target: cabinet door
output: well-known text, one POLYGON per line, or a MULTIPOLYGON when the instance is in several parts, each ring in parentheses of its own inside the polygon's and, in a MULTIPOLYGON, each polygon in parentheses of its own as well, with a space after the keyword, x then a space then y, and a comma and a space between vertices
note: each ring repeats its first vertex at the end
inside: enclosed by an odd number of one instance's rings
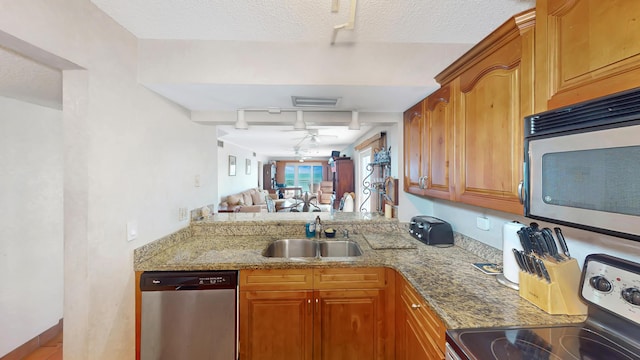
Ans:
POLYGON ((418 195, 424 195, 424 189, 423 180, 424 156, 425 152, 423 139, 423 135, 425 127, 424 108, 424 103, 422 100, 404 113, 404 191, 418 195))
POLYGON ((489 72, 470 88, 462 91, 461 98, 460 119, 457 133, 459 152, 458 180, 456 198, 459 201, 471 204, 521 214, 522 210, 518 197, 518 185, 522 177, 523 142, 522 121, 519 106, 519 97, 520 89, 518 79, 519 67, 505 70, 501 69, 489 72))
POLYGON ((450 174, 450 164, 453 154, 453 106, 451 103, 451 86, 446 85, 427 97, 424 111, 426 123, 423 135, 424 149, 425 149, 423 167, 424 178, 423 183, 424 191, 424 195, 445 199, 449 199, 453 198, 451 189, 450 174))
POLYGON ((638 18, 640 11, 640 2, 636 0, 610 0, 606 1, 584 0, 537 0, 536 5, 536 81, 536 112, 551 109, 606 95, 640 86, 640 22, 638 18))
POLYGON ((378 359, 383 360, 385 352, 383 338, 385 319, 384 302, 382 294, 384 290, 368 289, 360 290, 316 290, 315 295, 318 302, 315 318, 314 360, 367 360, 378 359))
POLYGON ((427 306, 408 283, 398 274, 397 284, 398 284, 396 347, 398 356, 397 358, 403 360, 440 359, 444 359, 445 347, 445 328, 442 322, 427 306))
POLYGON ((312 299, 313 291, 240 291, 240 358, 244 360, 308 360, 312 360, 313 326, 313 307, 312 299))
POLYGON ((400 318, 403 336, 401 340, 402 344, 397 347, 402 349, 398 356, 398 360, 429 360, 441 358, 438 353, 435 357, 434 354, 434 350, 426 341, 424 333, 415 317, 410 312, 410 310, 403 308, 403 316, 400 318))

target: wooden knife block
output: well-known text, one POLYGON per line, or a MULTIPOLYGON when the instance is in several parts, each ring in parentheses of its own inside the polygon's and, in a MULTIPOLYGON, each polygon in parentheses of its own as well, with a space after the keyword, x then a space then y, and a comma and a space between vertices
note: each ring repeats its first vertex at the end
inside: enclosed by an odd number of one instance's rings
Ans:
POLYGON ((572 258, 566 261, 557 263, 542 259, 551 278, 551 283, 532 274, 522 271, 519 272, 519 295, 543 310, 550 314, 583 315, 587 313, 587 306, 579 299, 579 290, 581 273, 576 259, 572 258))

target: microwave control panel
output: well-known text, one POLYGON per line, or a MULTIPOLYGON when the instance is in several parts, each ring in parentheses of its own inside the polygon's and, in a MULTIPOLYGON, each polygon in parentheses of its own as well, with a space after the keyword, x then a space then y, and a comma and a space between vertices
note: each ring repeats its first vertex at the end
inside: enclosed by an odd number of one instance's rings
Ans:
POLYGON ((604 255, 591 255, 587 257, 583 271, 583 277, 581 294, 584 299, 602 308, 634 322, 640 325, 640 269, 639 264, 635 264, 624 260, 604 255))

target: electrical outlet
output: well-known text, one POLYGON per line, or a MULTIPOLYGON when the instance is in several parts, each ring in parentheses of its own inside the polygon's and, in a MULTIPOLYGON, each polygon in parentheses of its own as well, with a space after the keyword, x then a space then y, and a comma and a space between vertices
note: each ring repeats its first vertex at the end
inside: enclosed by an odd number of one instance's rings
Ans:
POLYGON ((131 221, 126 224, 127 237, 127 241, 132 241, 136 239, 138 235, 138 226, 137 221, 131 221))
POLYGON ((194 183, 195 187, 200 187, 201 185, 200 175, 195 175, 195 181, 194 183))
POLYGON ((178 220, 181 221, 185 221, 187 218, 187 208, 185 207, 180 207, 178 210, 178 220))
POLYGON ((482 230, 487 231, 490 229, 490 221, 488 218, 480 216, 478 216, 477 219, 477 227, 482 230))

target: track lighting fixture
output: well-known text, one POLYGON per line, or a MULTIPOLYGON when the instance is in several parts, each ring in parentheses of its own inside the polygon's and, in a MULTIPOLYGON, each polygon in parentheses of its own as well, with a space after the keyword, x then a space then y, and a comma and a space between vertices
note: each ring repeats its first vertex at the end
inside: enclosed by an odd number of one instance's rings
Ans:
POLYGON ((303 115, 303 111, 299 110, 297 111, 296 112, 296 120, 294 124, 294 129, 297 130, 302 130, 306 129, 306 123, 304 122, 303 115))
POLYGON ((245 119, 245 110, 238 110, 237 113, 237 120, 235 124, 235 128, 238 129, 243 129, 245 130, 249 128, 248 124, 245 119))
POLYGON ((348 129, 351 130, 360 130, 359 115, 358 111, 352 111, 352 117, 351 121, 348 126, 348 129))

